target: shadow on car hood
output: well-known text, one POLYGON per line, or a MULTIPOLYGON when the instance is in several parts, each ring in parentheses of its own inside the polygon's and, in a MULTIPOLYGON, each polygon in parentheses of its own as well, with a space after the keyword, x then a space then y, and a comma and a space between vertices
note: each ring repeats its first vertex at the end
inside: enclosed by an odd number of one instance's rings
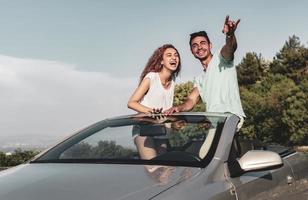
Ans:
POLYGON ((83 200, 110 199, 114 200, 131 199, 148 199, 182 182, 190 179, 202 171, 198 168, 176 167, 161 167, 151 173, 142 165, 126 165, 104 164, 49 164, 28 164, 22 165, 0 172, 0 197, 4 200, 61 200, 83 200))

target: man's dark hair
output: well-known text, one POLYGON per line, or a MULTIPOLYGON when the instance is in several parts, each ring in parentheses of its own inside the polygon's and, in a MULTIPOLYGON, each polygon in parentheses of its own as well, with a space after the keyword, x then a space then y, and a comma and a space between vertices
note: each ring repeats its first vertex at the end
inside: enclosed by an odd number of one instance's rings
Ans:
POLYGON ((199 36, 204 37, 205 37, 208 43, 210 43, 209 37, 208 36, 206 32, 204 31, 198 31, 200 32, 195 32, 191 34, 190 35, 190 39, 189 43, 191 47, 191 43, 194 38, 199 36))

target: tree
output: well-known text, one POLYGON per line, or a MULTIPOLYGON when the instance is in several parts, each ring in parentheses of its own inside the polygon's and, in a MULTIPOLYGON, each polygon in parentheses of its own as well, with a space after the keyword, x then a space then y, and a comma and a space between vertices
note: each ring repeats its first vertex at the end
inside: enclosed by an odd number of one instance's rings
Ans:
POLYGON ((294 88, 293 95, 288 97, 285 101, 285 110, 283 110, 282 115, 282 121, 286 126, 288 128, 290 137, 290 141, 294 144, 303 145, 307 144, 308 138, 308 103, 307 98, 308 100, 308 94, 301 91, 299 87, 295 87, 297 88, 294 88))
POLYGON ((262 101, 263 103, 263 96, 255 92, 250 90, 245 87, 240 87, 240 89, 242 105, 246 115, 246 117, 244 125, 240 130, 241 134, 247 138, 260 138, 260 132, 258 126, 258 124, 262 123, 263 119, 264 107, 262 101))
POLYGON ((62 158, 69 159, 75 158, 76 159, 89 158, 87 159, 101 158, 103 159, 121 157, 129 157, 134 155, 134 150, 129 148, 126 148, 120 145, 117 145, 115 141, 105 141, 99 140, 96 145, 92 145, 86 142, 83 142, 76 144, 64 152, 63 156, 61 156, 62 158))
POLYGON ((16 149, 13 154, 9 155, 7 155, 2 152, 0 152, 0 167, 9 167, 18 165, 23 163, 31 159, 40 152, 32 150, 26 150, 16 149))
POLYGON ((307 76, 308 64, 308 49, 303 46, 300 42, 299 37, 298 37, 294 35, 291 37, 289 37, 289 39, 284 45, 280 51, 276 54, 276 56, 270 66, 270 72, 276 74, 281 74, 287 76, 287 77, 292 79, 298 84, 302 77, 303 73, 305 72, 307 76))
POLYGON ((6 163, 6 157, 5 153, 1 152, 0 153, 0 167, 6 167, 7 166, 6 163))
POLYGON ((243 107, 247 117, 245 122, 245 126, 241 129, 241 133, 248 137, 257 137, 266 142, 277 142, 286 145, 292 145, 307 144, 308 130, 307 131, 308 121, 307 113, 308 109, 307 102, 308 96, 293 80, 279 74, 276 75, 270 74, 260 82, 255 84, 250 88, 241 87, 241 94, 243 107))
MULTIPOLYGON (((174 106, 179 105, 185 102, 187 98, 187 97, 191 92, 193 88, 193 83, 190 81, 188 81, 188 82, 176 85, 175 87, 174 98, 174 106)), ((199 111, 205 111, 205 103, 203 103, 201 99, 200 99, 196 106, 194 107, 192 111, 198 112, 199 111)))
POLYGON ((253 52, 254 53, 246 53, 245 57, 242 59, 241 63, 236 66, 237 68, 237 73, 239 85, 244 86, 249 86, 255 84, 256 82, 261 80, 268 68, 268 64, 265 61, 261 56, 261 54, 257 55, 257 54, 253 52))

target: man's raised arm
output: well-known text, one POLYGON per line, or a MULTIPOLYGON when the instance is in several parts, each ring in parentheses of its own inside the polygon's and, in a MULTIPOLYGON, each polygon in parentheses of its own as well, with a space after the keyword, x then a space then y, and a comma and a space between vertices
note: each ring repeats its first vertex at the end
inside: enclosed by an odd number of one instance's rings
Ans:
POLYGON ((226 43, 223 47, 221 51, 221 56, 222 54, 223 58, 229 61, 232 61, 234 58, 234 52, 236 51, 237 47, 237 43, 236 38, 234 34, 240 21, 240 19, 239 18, 236 22, 234 21, 229 20, 229 16, 227 15, 225 19, 225 20, 222 32, 226 35, 226 43))

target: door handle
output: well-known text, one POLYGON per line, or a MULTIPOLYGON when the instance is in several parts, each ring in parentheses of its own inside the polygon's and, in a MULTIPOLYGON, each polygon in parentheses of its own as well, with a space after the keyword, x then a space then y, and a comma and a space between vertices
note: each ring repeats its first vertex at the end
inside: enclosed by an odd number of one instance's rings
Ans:
POLYGON ((294 178, 290 175, 287 175, 286 180, 288 185, 290 185, 294 182, 294 178))

